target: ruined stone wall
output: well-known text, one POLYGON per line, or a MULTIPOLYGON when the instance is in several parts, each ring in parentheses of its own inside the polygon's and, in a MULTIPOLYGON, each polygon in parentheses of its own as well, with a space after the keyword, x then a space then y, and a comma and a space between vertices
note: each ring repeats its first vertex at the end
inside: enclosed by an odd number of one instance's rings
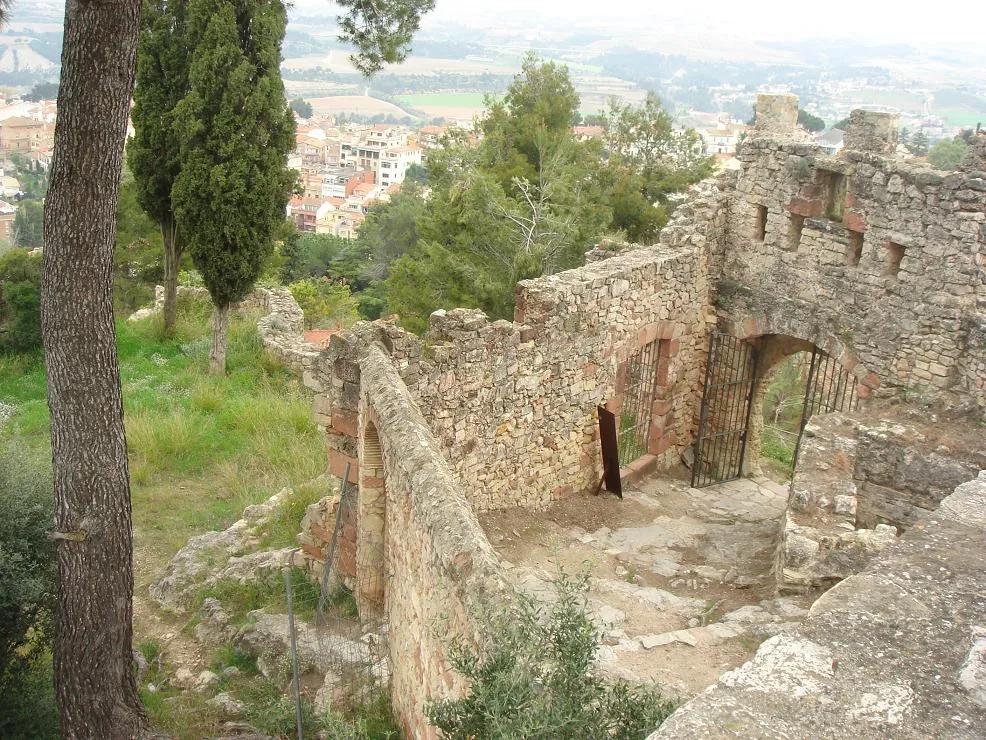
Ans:
POLYGON ((258 332, 265 348, 280 359, 300 377, 304 385, 317 392, 323 389, 317 378, 315 363, 319 353, 319 348, 304 340, 304 313, 288 289, 267 289, 259 288, 254 291, 254 300, 269 313, 258 322, 258 332))
MULTIPOLYGON (((602 475, 596 409, 600 403, 619 413, 627 358, 650 342, 659 342, 656 392, 647 449, 652 464, 669 467, 692 440, 708 326, 714 319, 708 306, 706 272, 707 246, 722 226, 722 198, 713 184, 705 182, 679 210, 656 247, 639 248, 570 271, 518 284, 516 322, 490 321, 479 311, 462 309, 435 312, 423 341, 391 325, 385 329, 399 372, 459 479, 471 504, 479 511, 520 505, 536 510, 565 495, 594 489, 602 475)), ((354 447, 334 433, 330 401, 319 401, 330 436, 330 469, 339 476, 354 447)), ((335 432, 346 432, 344 420, 335 432)))
POLYGON ((882 552, 862 572, 839 583, 814 603, 805 621, 795 629, 767 639, 750 662, 723 675, 716 684, 679 708, 649 740, 663 740, 726 736, 737 737, 912 738, 986 738, 986 571, 982 566, 982 545, 986 536, 986 477, 985 473, 957 487, 933 514, 928 514, 882 552))
MULTIPOLYGON (((481 312, 461 309, 435 313, 424 340, 384 322, 357 324, 351 331, 334 335, 313 366, 316 420, 326 433, 330 474, 342 478, 349 465, 349 481, 358 487, 354 558, 348 558, 361 610, 368 616, 381 603, 389 629, 394 706, 410 737, 431 737, 422 712, 426 700, 457 694, 464 686, 449 670, 445 651, 454 638, 481 640, 480 612, 505 598, 500 565, 475 520, 475 511, 513 506, 540 508, 561 495, 595 489, 600 475, 596 406, 607 402, 618 411, 622 368, 629 356, 650 342, 660 342, 654 421, 649 448, 654 459, 669 465, 690 442, 708 326, 715 320, 709 307, 705 267, 709 244, 722 224, 721 195, 706 182, 680 210, 659 246, 633 249, 587 267, 519 285, 517 322, 489 321, 481 312)), ((308 527, 306 549, 313 558, 323 557, 327 528, 308 527)), ((324 524, 331 507, 314 517, 324 524)))
POLYGON ((797 133, 774 115, 773 96, 763 96, 759 106, 774 121, 745 140, 738 156, 743 165, 730 195, 726 237, 716 248, 710 271, 717 280, 719 307, 738 335, 782 334, 810 341, 842 360, 863 384, 863 394, 877 387, 948 389, 986 405, 986 358, 982 336, 986 313, 986 173, 977 171, 947 173, 895 156, 896 118, 857 110, 851 118, 844 151, 827 157, 818 146, 800 141, 797 133))
POLYGON ((895 541, 898 534, 935 509, 956 486, 975 477, 986 461, 982 452, 942 443, 948 436, 939 429, 920 429, 900 421, 832 413, 813 418, 808 424, 791 488, 791 495, 777 555, 775 571, 780 592, 799 592, 832 585, 863 569, 871 558, 895 541))
POLYGON ((451 644, 458 639, 479 643, 483 635, 481 616, 484 608, 495 609, 507 595, 501 565, 481 529, 459 482, 398 371, 398 364, 380 342, 390 343, 381 328, 365 326, 348 342, 334 341, 328 350, 328 387, 335 389, 333 412, 336 431, 347 423, 353 426, 356 460, 352 474, 359 486, 359 523, 356 554, 357 599, 363 618, 372 618, 372 610, 381 607, 388 626, 393 704, 408 737, 435 738, 436 732, 428 726, 423 710, 427 701, 460 693, 464 687, 462 680, 450 670, 446 655, 451 644))

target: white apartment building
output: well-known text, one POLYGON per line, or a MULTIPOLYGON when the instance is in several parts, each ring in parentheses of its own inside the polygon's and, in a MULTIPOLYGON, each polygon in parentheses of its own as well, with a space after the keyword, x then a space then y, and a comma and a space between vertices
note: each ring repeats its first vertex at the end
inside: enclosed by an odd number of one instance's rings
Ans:
POLYGON ((423 152, 420 146, 403 146, 385 149, 381 154, 376 182, 385 188, 396 183, 403 183, 407 170, 414 164, 421 165, 423 152))

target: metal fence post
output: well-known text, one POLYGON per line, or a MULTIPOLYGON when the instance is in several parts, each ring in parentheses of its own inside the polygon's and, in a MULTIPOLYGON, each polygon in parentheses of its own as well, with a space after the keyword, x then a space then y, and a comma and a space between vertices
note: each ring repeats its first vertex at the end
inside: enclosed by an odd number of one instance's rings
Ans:
POLYGON ((295 698, 296 723, 298 740, 303 740, 302 718, 297 651, 293 608, 292 579, 291 569, 284 569, 284 576, 286 592, 292 665, 293 683, 295 698))

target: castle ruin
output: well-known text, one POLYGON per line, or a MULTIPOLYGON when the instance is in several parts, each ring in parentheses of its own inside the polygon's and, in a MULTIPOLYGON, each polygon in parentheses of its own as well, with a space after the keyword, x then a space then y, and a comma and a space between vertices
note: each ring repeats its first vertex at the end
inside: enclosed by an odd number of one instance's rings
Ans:
MULTIPOLYGON (((772 587, 779 593, 825 592, 800 626, 766 640, 753 658, 678 711, 656 736, 846 736, 986 736, 986 576, 981 565, 986 537, 986 447, 977 436, 986 408, 986 166, 972 154, 959 172, 941 172, 897 156, 897 121, 889 114, 853 111, 841 153, 831 157, 799 135, 795 96, 760 95, 754 131, 738 152, 742 169, 696 185, 653 246, 593 251, 584 267, 518 284, 515 321, 489 321, 479 310, 436 311, 423 338, 385 322, 359 325, 304 358, 305 382, 317 390, 315 413, 327 439, 329 472, 359 489, 331 566, 352 579, 360 608, 387 622, 394 708, 410 737, 435 737, 424 716, 425 702, 463 690, 444 652, 454 637, 482 643, 477 609, 509 597, 512 582, 477 515, 521 508, 535 518, 555 502, 592 495, 603 476, 599 415, 615 417, 623 480, 669 471, 687 459, 696 485, 713 484, 758 472, 761 406, 774 367, 793 352, 810 352, 817 393, 785 510, 777 525, 772 587), (939 419, 968 431, 944 440, 939 419)), ((306 557, 325 561, 327 545, 321 527, 306 532, 306 557)))

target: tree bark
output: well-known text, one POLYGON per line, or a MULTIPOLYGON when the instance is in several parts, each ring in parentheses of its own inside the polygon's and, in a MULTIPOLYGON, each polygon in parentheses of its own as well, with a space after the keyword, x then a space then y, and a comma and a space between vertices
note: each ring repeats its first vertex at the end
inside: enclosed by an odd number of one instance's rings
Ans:
POLYGON ((133 86, 140 0, 67 0, 61 75, 50 187, 45 204, 41 316, 52 435, 55 536, 58 543, 59 588, 55 620, 54 684, 64 738, 121 738, 139 736, 147 723, 134 678, 132 655, 132 538, 130 494, 121 388, 116 353, 112 293, 115 223, 127 119, 133 86))
POLYGON ((210 373, 216 375, 225 373, 226 365, 226 355, 228 343, 229 315, 229 304, 215 305, 212 317, 212 342, 210 354, 210 373))
POLYGON ((173 214, 162 221, 161 225, 164 247, 164 306, 163 315, 165 336, 170 337, 174 335, 176 321, 178 273, 183 249, 178 236, 176 223, 173 214))

